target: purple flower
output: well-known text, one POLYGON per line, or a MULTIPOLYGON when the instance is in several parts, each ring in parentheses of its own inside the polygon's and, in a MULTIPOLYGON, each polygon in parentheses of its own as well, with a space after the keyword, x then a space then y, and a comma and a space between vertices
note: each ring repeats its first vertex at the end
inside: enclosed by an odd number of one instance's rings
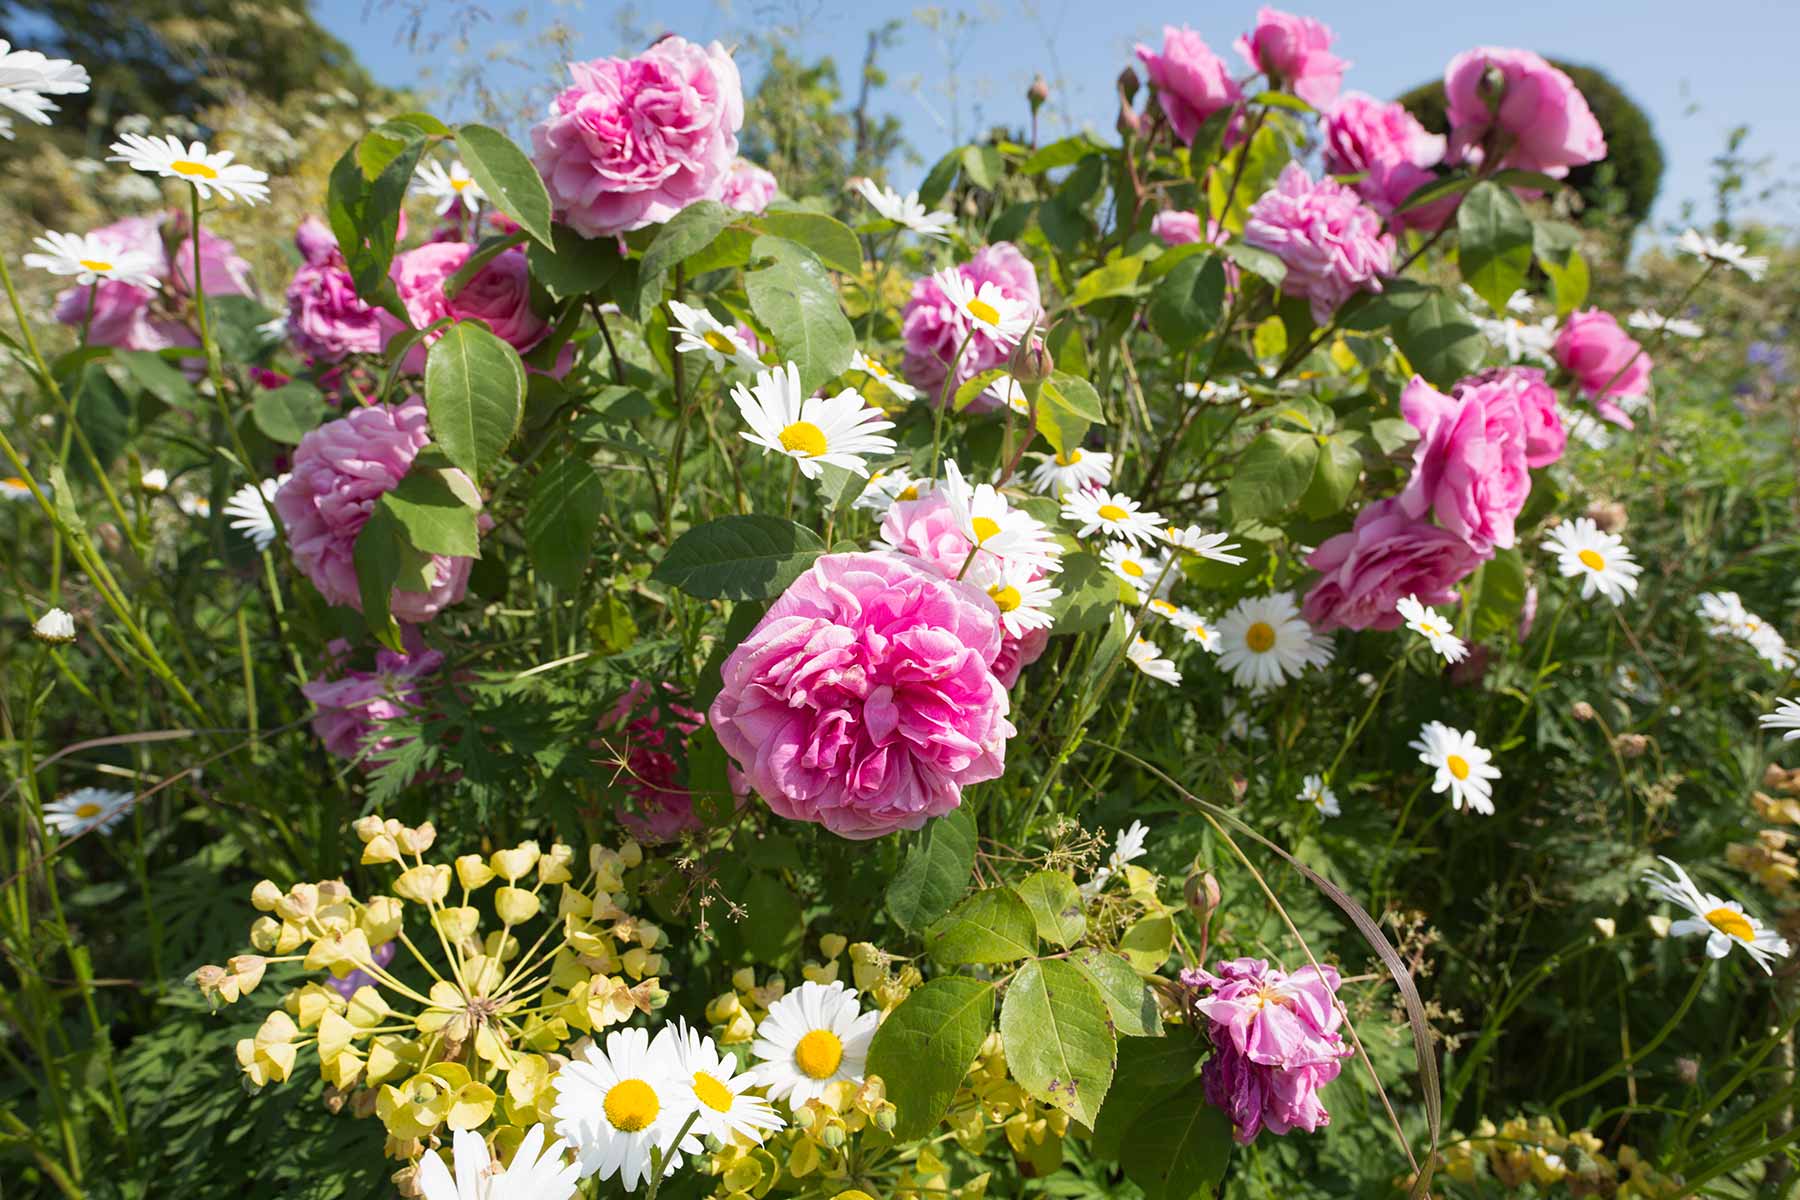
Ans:
POLYGON ((444 654, 426 648, 415 627, 406 626, 403 635, 404 653, 381 649, 376 652, 374 673, 343 667, 351 645, 340 638, 327 645, 336 677, 322 676, 302 685, 302 695, 315 706, 312 728, 330 754, 354 761, 361 754, 363 767, 373 770, 399 742, 376 733, 383 722, 405 715, 423 704, 427 680, 442 670, 444 654))
MULTIPOLYGON (((347 1000, 353 998, 356 991, 363 986, 379 987, 378 981, 359 967, 341 979, 328 973, 324 981, 347 1000)), ((396 952, 394 942, 388 941, 373 948, 371 954, 377 966, 384 967, 392 960, 396 952)))

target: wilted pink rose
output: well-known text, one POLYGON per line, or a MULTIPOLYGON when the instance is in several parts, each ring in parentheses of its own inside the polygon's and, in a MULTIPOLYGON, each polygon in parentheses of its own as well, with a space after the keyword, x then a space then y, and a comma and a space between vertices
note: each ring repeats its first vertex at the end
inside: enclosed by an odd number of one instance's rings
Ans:
POLYGON ((1286 87, 1317 110, 1327 108, 1337 96, 1343 74, 1350 64, 1328 52, 1333 36, 1328 26, 1316 19, 1298 16, 1263 6, 1252 32, 1239 37, 1234 46, 1251 67, 1266 74, 1273 87, 1286 87))
POLYGON ((378 354, 384 345, 383 324, 377 310, 360 299, 329 228, 317 217, 307 217, 296 232, 295 241, 305 260, 295 273, 286 289, 288 333, 298 351, 316 363, 333 363, 352 353, 378 354))
POLYGON ((1546 380, 1544 370, 1535 367, 1510 366, 1490 369, 1470 378, 1458 387, 1474 385, 1511 387, 1518 395, 1525 428, 1525 460, 1528 467, 1538 469, 1560 460, 1566 447, 1567 433, 1559 414, 1556 394, 1546 380))
POLYGON ((738 159, 733 165, 727 177, 721 198, 722 202, 730 208, 757 214, 762 213, 778 194, 778 183, 773 174, 764 168, 745 159, 738 159))
POLYGON ((1454 396, 1445 396, 1416 374, 1401 394, 1401 415, 1420 433, 1414 448, 1413 473, 1398 500, 1409 516, 1419 518, 1430 512, 1445 529, 1468 542, 1471 548, 1485 557, 1495 548, 1511 548, 1515 539, 1514 523, 1529 493, 1530 479, 1525 456, 1526 440, 1525 423, 1518 390, 1503 384, 1459 385, 1454 396))
MULTIPOLYGON (((945 295, 935 277, 929 273, 916 281, 902 315, 902 332, 905 345, 904 372, 909 382, 926 392, 931 403, 937 404, 951 363, 956 362, 955 384, 959 385, 988 369, 1004 366, 1011 354, 1011 346, 974 325, 945 295)), ((977 289, 984 283, 994 283, 1006 297, 1026 303, 1032 313, 1041 314, 1041 296, 1034 268, 1013 243, 997 242, 983 248, 955 269, 977 289)), ((972 412, 990 411, 1001 402, 985 395, 976 398, 969 407, 972 412)))
POLYGON ((731 55, 717 42, 704 47, 670 35, 633 59, 604 58, 569 65, 575 83, 552 100, 548 117, 531 129, 533 157, 561 220, 586 237, 611 236, 667 220, 693 201, 722 198, 736 156, 744 112, 740 76, 731 55))
POLYGON ((1499 167, 1515 167, 1563 178, 1571 167, 1599 161, 1608 153, 1604 136, 1584 97, 1565 73, 1528 50, 1481 47, 1456 55, 1448 65, 1444 79, 1452 158, 1479 162, 1487 152, 1499 151, 1499 167))
POLYGON ((647 681, 635 679, 600 723, 603 739, 594 745, 607 751, 611 766, 618 771, 617 783, 630 799, 619 806, 617 815, 635 839, 651 845, 676 840, 684 833, 705 827, 695 810, 691 792, 680 783, 681 758, 685 758, 689 737, 704 725, 705 715, 678 701, 679 692, 672 683, 662 683, 663 696, 647 681))
POLYGON ((1244 233, 1244 242, 1272 252, 1287 265, 1282 292, 1308 298, 1314 322, 1323 325, 1342 304, 1359 290, 1382 291, 1381 276, 1390 269, 1395 242, 1383 229, 1381 217, 1348 188, 1327 177, 1315 182, 1299 164, 1289 163, 1276 184, 1250 207, 1244 233))
POLYGON ((1622 329, 1611 314, 1601 309, 1586 309, 1570 314, 1551 349, 1556 362, 1569 372, 1582 392, 1594 402, 1597 412, 1606 419, 1627 429, 1633 428, 1632 419, 1614 400, 1639 396, 1647 392, 1653 363, 1641 346, 1622 329))
POLYGON ((1207 1100, 1231 1117, 1237 1142, 1249 1145, 1264 1128, 1278 1135, 1298 1128, 1310 1132, 1330 1123, 1330 1117, 1317 1092, 1338 1075, 1342 1060, 1351 1053, 1338 1031, 1343 1019, 1335 997, 1341 980, 1335 967, 1307 965, 1289 974, 1261 959, 1241 958, 1219 964, 1216 974, 1199 967, 1182 970, 1179 981, 1197 994, 1192 1008, 1205 1021, 1214 1050, 1201 1070, 1207 1100))
POLYGON ((1159 103, 1174 133, 1185 144, 1191 144, 1201 125, 1215 112, 1240 102, 1242 93, 1223 60, 1214 53, 1198 33, 1187 27, 1165 26, 1161 54, 1140 43, 1135 49, 1155 87, 1159 103))
MULTIPOLYGON (((395 256, 389 272, 414 327, 423 329, 441 318, 481 320, 497 336, 523 354, 541 342, 551 329, 548 322, 531 310, 529 272, 525 250, 514 246, 491 259, 451 298, 445 294, 445 285, 476 248, 466 243, 444 242, 427 244, 395 256)), ((399 321, 390 314, 383 314, 384 329, 389 337, 402 330, 399 321)), ((441 336, 441 331, 424 340, 429 344, 441 336)))
POLYGON ((708 716, 726 752, 738 761, 753 790, 784 818, 817 822, 838 835, 861 840, 921 825, 959 806, 962 787, 1002 774, 1006 740, 1012 735, 1006 690, 991 670, 1001 645, 1001 623, 992 601, 970 583, 941 579, 916 560, 894 553, 825 555, 795 581, 722 665, 723 687, 708 716))
POLYGON ((326 646, 333 669, 301 686, 302 694, 316 707, 311 727, 329 752, 343 759, 359 760, 366 771, 381 765, 401 740, 377 734, 380 724, 417 710, 424 702, 430 677, 437 675, 445 662, 442 652, 427 649, 416 629, 408 625, 403 631, 403 654, 384 648, 376 650, 374 673, 345 668, 351 644, 339 638, 326 646))
MULTIPOLYGON (((430 440, 424 401, 416 396, 397 406, 374 405, 358 409, 306 433, 295 451, 290 479, 275 495, 274 503, 295 560, 328 603, 362 609, 353 556, 356 539, 377 501, 402 480, 416 455, 430 440)), ((391 614, 401 622, 423 623, 464 596, 473 558, 440 556, 431 559, 429 591, 416 592, 395 588, 390 597, 391 614)))
MULTIPOLYGON (((1381 101, 1355 91, 1341 97, 1325 115, 1323 122, 1325 168, 1331 174, 1364 176, 1352 186, 1368 203, 1384 216, 1394 217, 1398 208, 1413 192, 1437 179, 1430 169, 1442 161, 1446 138, 1429 133, 1401 104, 1381 101)), ((1456 207, 1458 199, 1450 197, 1398 215, 1397 222, 1402 227, 1435 230, 1456 207)))
POLYGON ((1430 605, 1456 603, 1456 586, 1479 566, 1484 558, 1456 534, 1406 513, 1396 498, 1388 498, 1369 504, 1358 514, 1352 530, 1329 538, 1310 555, 1307 563, 1322 574, 1304 600, 1303 617, 1320 633, 1340 628, 1391 630, 1403 623, 1395 604, 1409 594, 1430 605))

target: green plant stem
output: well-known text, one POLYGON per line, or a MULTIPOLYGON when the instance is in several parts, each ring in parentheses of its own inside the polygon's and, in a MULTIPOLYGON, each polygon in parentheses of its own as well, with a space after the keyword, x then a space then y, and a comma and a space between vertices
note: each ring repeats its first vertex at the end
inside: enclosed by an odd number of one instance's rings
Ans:
POLYGON ((1590 1092, 1634 1066, 1660 1046, 1674 1031, 1696 1000, 1707 977, 1707 970, 1703 967, 1695 973, 1693 982, 1680 1005, 1653 1038, 1635 1052, 1615 1063, 1586 1083, 1566 1091, 1551 1102, 1550 1109, 1559 1111, 1564 1104, 1590 1092))
POLYGON ((932 464, 932 479, 941 478, 941 454, 943 425, 946 411, 950 404, 958 368, 974 332, 972 327, 965 334, 947 371, 933 419, 932 464))
POLYGON ((263 481, 245 444, 229 406, 218 345, 211 331, 203 281, 201 241, 201 214, 199 190, 190 183, 190 233, 193 250, 193 294, 197 322, 209 378, 213 389, 215 403, 241 468, 260 492, 263 481))

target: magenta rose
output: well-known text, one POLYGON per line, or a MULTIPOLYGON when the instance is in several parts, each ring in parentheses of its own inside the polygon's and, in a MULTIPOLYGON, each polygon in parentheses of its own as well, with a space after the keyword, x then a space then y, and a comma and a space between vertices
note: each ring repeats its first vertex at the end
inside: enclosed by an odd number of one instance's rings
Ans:
POLYGON ((618 817, 635 839, 648 845, 669 842, 705 827, 694 807, 693 794, 680 782, 681 760, 685 759, 689 738, 705 724, 705 715, 680 702, 676 686, 663 682, 661 697, 648 681, 634 680, 599 725, 604 736, 594 747, 605 750, 613 767, 623 763, 617 780, 630 799, 618 807, 618 817))
POLYGON ((612 236, 668 220, 693 201, 722 198, 735 159, 744 113, 740 76, 731 55, 716 41, 706 48, 670 35, 633 59, 604 58, 569 65, 574 82, 552 101, 548 116, 531 129, 533 157, 561 220, 586 237, 612 236))
POLYGON ((296 232, 295 241, 306 261, 295 273, 286 289, 288 334, 299 352, 316 363, 334 363, 353 353, 375 354, 381 352, 384 342, 382 320, 377 310, 360 299, 329 228, 316 217, 307 217, 296 232))
POLYGON ((1627 429, 1634 427, 1630 417, 1616 402, 1616 398, 1638 397, 1647 392, 1653 363, 1641 346, 1622 329, 1611 314, 1598 308, 1576 311, 1567 318, 1552 349, 1553 357, 1574 379, 1580 390, 1593 401, 1600 416, 1627 429))
POLYGON ((351 645, 340 638, 327 644, 333 670, 301 686, 302 694, 316 707, 311 727, 329 752, 343 759, 360 761, 364 769, 374 769, 387 759, 401 740, 378 734, 380 724, 418 710, 424 702, 430 677, 437 675, 445 662, 442 652, 426 649, 416 628, 407 625, 403 631, 404 652, 399 653, 383 648, 376 651, 374 673, 343 667, 351 645))
MULTIPOLYGON (((476 248, 464 242, 443 242, 427 244, 395 256, 389 273, 414 327, 422 329, 445 317, 455 320, 475 319, 484 322, 492 332, 522 354, 536 346, 549 332, 550 324, 531 309, 528 262, 523 248, 513 247, 492 258, 451 298, 445 295, 445 285, 476 248)), ((382 314, 383 328, 389 338, 402 330, 399 321, 390 314, 382 314)), ((423 347, 415 351, 422 366, 423 347)), ((433 343, 441 332, 424 340, 433 343)), ((410 355, 407 369, 414 369, 410 355)))
MULTIPOLYGON (((353 556, 356 539, 378 499, 402 480, 416 455, 430 441, 424 401, 415 396, 400 405, 362 407, 306 433, 294 453, 291 477, 275 494, 274 503, 295 560, 328 603, 362 609, 353 556)), ((473 558, 437 556, 432 559, 430 590, 421 593, 395 588, 390 599, 391 614, 400 622, 423 623, 464 596, 473 558)))
POLYGON ((1457 601, 1456 585, 1474 571, 1484 559, 1458 535, 1406 513, 1397 498, 1388 498, 1369 504, 1358 514, 1352 530, 1325 540, 1306 561, 1322 575, 1304 599, 1303 616, 1318 632, 1341 628, 1386 630, 1398 627, 1403 621, 1395 606, 1399 600, 1411 594, 1428 604, 1451 604, 1457 601))
POLYGON ((1518 396, 1525 427, 1525 461, 1528 468, 1537 469, 1560 460, 1566 447, 1567 433, 1560 415, 1555 391, 1548 385, 1543 369, 1523 366, 1496 367, 1477 375, 1458 386, 1504 386, 1512 388, 1518 396))
POLYGON ((753 789, 781 817, 816 822, 845 838, 865 839, 919 826, 959 806, 963 786, 1001 775, 1006 741, 1012 735, 1006 690, 992 670, 1001 645, 1001 624, 993 603, 972 584, 940 578, 917 561, 896 553, 849 553, 823 556, 791 585, 722 666, 723 688, 709 710, 709 722, 753 789))
POLYGON ((1452 158, 1480 162, 1489 153, 1499 153, 1498 167, 1515 167, 1563 178, 1571 167, 1599 161, 1608 153, 1604 136, 1584 97, 1567 75, 1533 52, 1483 46, 1454 56, 1444 79, 1452 158))
POLYGON ((1381 276, 1390 269, 1395 242, 1383 229, 1381 217, 1348 188, 1327 177, 1315 182, 1299 164, 1289 163, 1276 184, 1250 207, 1244 231, 1245 242, 1276 254, 1288 268, 1281 290, 1308 299, 1314 321, 1322 326, 1343 303, 1358 291, 1381 292, 1381 276))
POLYGON ((1458 387, 1454 396, 1443 395, 1416 374, 1403 391, 1400 406, 1403 417, 1419 432, 1410 480, 1398 499, 1407 514, 1418 519, 1431 512, 1442 527, 1464 540, 1484 558, 1495 548, 1510 548, 1514 542, 1514 523, 1528 496, 1531 482, 1527 466, 1525 423, 1518 392, 1511 386, 1491 384, 1458 387))
MULTIPOLYGON (((902 315, 902 333, 905 345, 904 372, 910 383, 926 392, 931 403, 937 404, 951 363, 956 362, 955 384, 959 385, 988 369, 1004 366, 1011 354, 1011 346, 976 327, 947 297, 933 275, 927 274, 916 281, 902 315)), ((1041 298, 1035 270, 1015 245, 999 241, 983 248, 956 270, 977 289, 984 283, 994 283, 1006 297, 1027 303, 1031 311, 1041 313, 1041 298)), ((990 411, 1000 402, 984 394, 968 406, 972 412, 990 411)))
POLYGON ((1135 50, 1156 90, 1159 103, 1174 133, 1185 144, 1191 144, 1201 125, 1215 112, 1240 102, 1242 93, 1223 60, 1214 53, 1198 33, 1187 27, 1165 26, 1161 54, 1140 43, 1135 50))
POLYGON ((1323 117, 1324 163, 1329 174, 1364 176, 1353 185, 1362 198, 1384 216, 1394 218, 1398 227, 1436 230, 1456 208, 1458 198, 1448 197, 1396 215, 1396 210, 1412 193, 1438 178, 1431 169, 1443 160, 1446 138, 1429 133, 1401 104, 1379 101, 1354 91, 1341 97, 1323 117))
POLYGON ((742 211, 758 214, 762 213, 778 194, 778 183, 771 172, 747 160, 739 159, 733 165, 726 179, 721 200, 728 207, 742 211))
POLYGON ((1259 12, 1254 30, 1238 38, 1234 47, 1253 69, 1265 73, 1273 87, 1285 87, 1318 110, 1328 107, 1338 95, 1343 73, 1350 64, 1328 52, 1333 38, 1330 28, 1316 19, 1297 16, 1264 6, 1259 12))

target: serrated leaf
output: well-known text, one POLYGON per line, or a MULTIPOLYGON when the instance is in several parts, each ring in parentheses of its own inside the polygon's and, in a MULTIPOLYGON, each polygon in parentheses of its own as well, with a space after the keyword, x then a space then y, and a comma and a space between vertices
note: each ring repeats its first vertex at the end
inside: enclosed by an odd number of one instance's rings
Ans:
POLYGON ((317 427, 328 410, 324 398, 317 388, 301 380, 293 380, 277 389, 257 391, 252 402, 252 417, 257 429, 273 441, 287 445, 297 445, 306 433, 317 427))
POLYGON ((964 976, 950 974, 933 979, 911 993, 882 1023, 870 1044, 866 1070, 886 1082, 888 1098, 897 1108, 893 1137, 904 1142, 926 1136, 943 1117, 993 1025, 995 1008, 995 985, 964 976))
POLYGON ((916 933, 944 915, 967 888, 976 856, 976 832, 968 810, 959 807, 925 825, 886 889, 885 909, 903 929, 916 933))
POLYGON ((1152 914, 1139 919, 1120 937, 1118 950, 1134 968, 1142 972, 1153 972, 1167 960, 1173 948, 1174 927, 1170 917, 1152 914))
POLYGON ((524 152, 502 133, 486 126, 470 123, 456 128, 456 141, 461 158, 472 176, 493 204, 518 224, 538 243, 553 245, 551 200, 538 171, 524 152))
POLYGON ((603 485, 592 464, 581 454, 573 453, 552 459, 536 477, 525 517, 525 537, 534 570, 559 590, 573 591, 579 587, 586 570, 603 501, 603 485))
POLYGON ((1236 520, 1267 520, 1283 512, 1303 494, 1312 479, 1319 451, 1317 439, 1311 434, 1268 429, 1258 436, 1246 450, 1228 487, 1232 513, 1236 520))
POLYGON ((1532 259, 1533 225, 1517 198, 1503 186, 1484 181, 1472 188, 1456 213, 1459 240, 1458 261, 1463 279, 1497 313, 1505 313, 1508 299, 1524 284, 1532 259))
POLYGON ((1127 960, 1118 955, 1092 947, 1084 947, 1076 952, 1070 959, 1093 983, 1106 1004, 1117 1034, 1128 1037, 1162 1037, 1162 1020, 1154 992, 1127 960))
POLYGON ((862 271, 862 247, 855 234, 841 222, 826 214, 801 210, 767 211, 756 222, 764 231, 807 247, 829 268, 855 276, 862 271))
POLYGON ((1031 911, 1039 937, 1065 949, 1080 940, 1086 929, 1085 906, 1078 888, 1069 876, 1059 871, 1045 870, 1034 873, 1015 885, 1014 889, 1031 911))
POLYGON ((1061 1109, 1091 1128, 1113 1078, 1116 1039, 1108 1019, 1108 1010, 1097 989, 1077 967, 1063 960, 1045 959, 1026 962, 1009 983, 1001 1010, 1000 1032, 1007 1049, 1007 1067, 1015 1080, 1037 1099, 1061 1109))
POLYGON ((996 887, 975 892, 926 930, 925 941, 929 952, 936 961, 946 965, 1013 962, 1037 953, 1037 940, 1034 917, 1023 900, 1009 888, 996 887))
POLYGON ((515 350, 480 324, 463 320, 450 326, 429 350, 425 375, 425 397, 433 439, 453 464, 478 482, 487 477, 518 430, 522 418, 526 384, 525 369, 515 350))
POLYGON ((782 357, 798 365, 803 394, 810 394, 847 369, 855 349, 854 332, 840 305, 836 289, 824 264, 810 249, 786 239, 766 234, 757 238, 751 250, 755 258, 773 258, 772 264, 747 273, 744 286, 753 313, 773 338, 782 357))
POLYGON ((692 528, 676 539, 650 576, 698 598, 745 600, 774 599, 826 550, 817 534, 791 521, 759 514, 725 516, 692 528))

